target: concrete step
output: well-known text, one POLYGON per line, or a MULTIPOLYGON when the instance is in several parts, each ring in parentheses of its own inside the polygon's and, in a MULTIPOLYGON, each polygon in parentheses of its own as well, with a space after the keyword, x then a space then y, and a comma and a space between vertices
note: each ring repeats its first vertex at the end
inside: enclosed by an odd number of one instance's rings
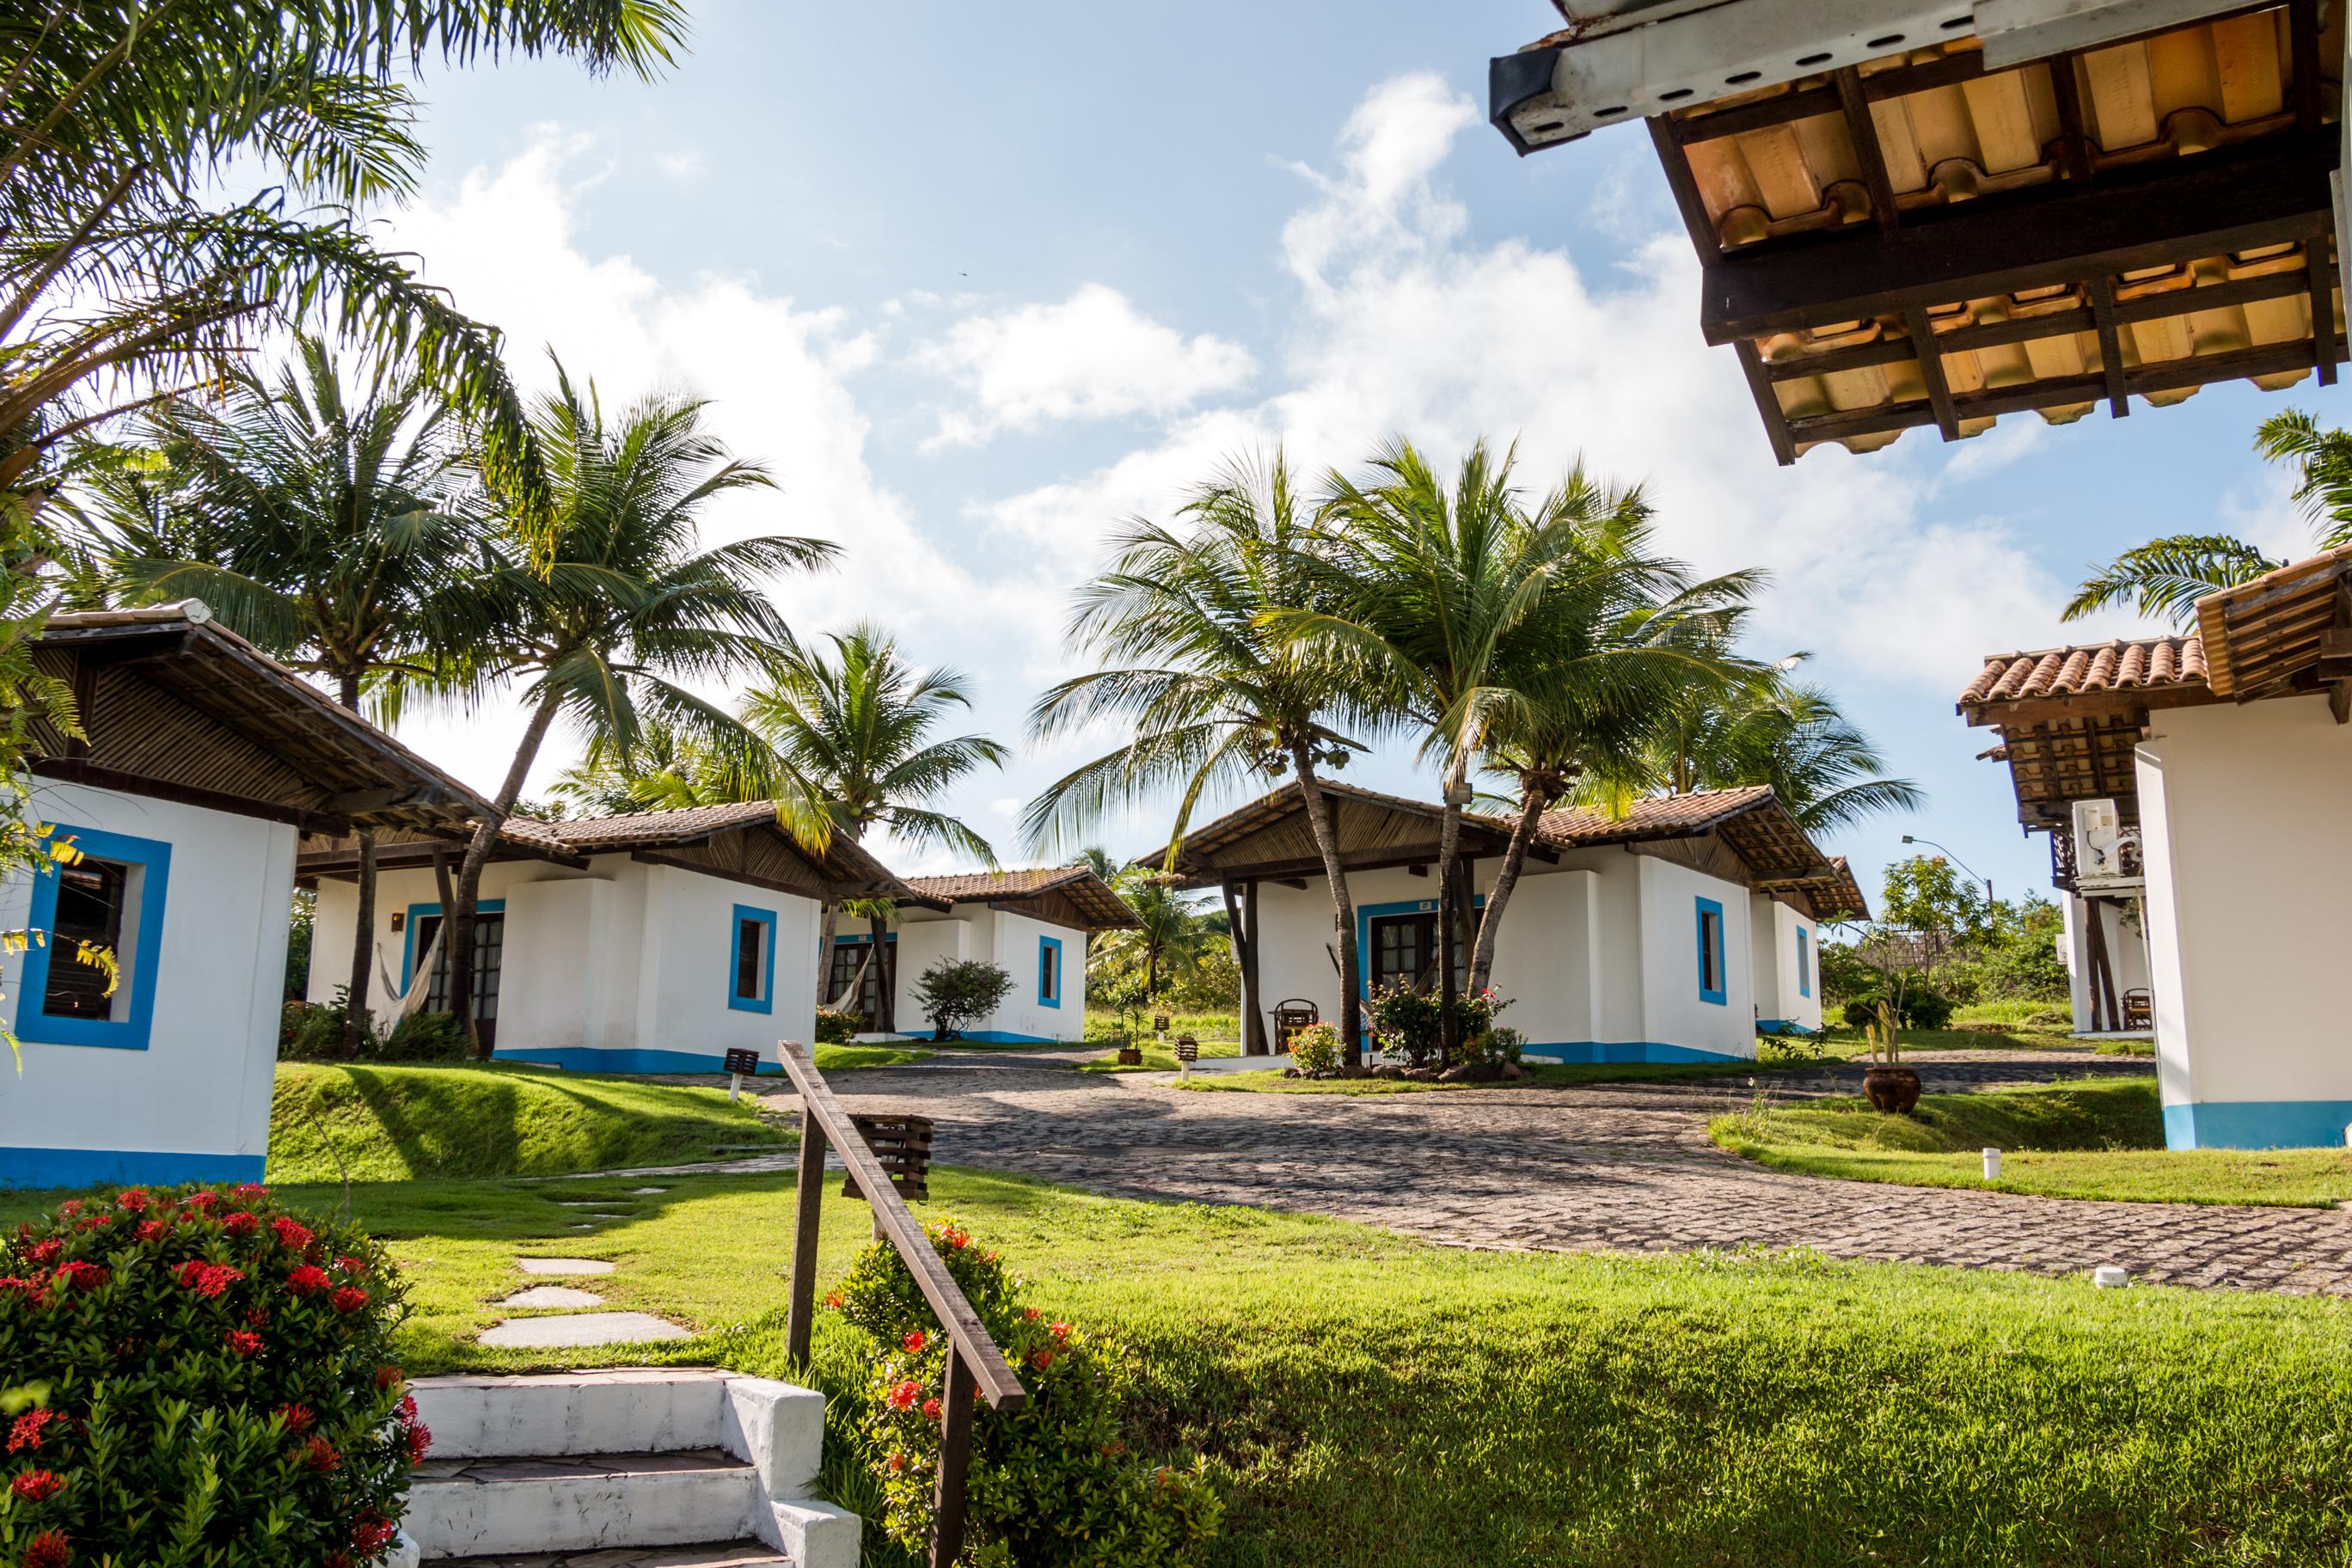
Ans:
POLYGON ((434 1442, 412 1485, 404 1530, 426 1563, 588 1553, 755 1540, 795 1568, 856 1568, 861 1521, 812 1496, 823 1443, 823 1397, 812 1391, 709 1369, 637 1368, 505 1377, 459 1376, 418 1379, 412 1387, 434 1442))
POLYGON ((602 1549, 584 1552, 537 1552, 525 1555, 504 1555, 450 1560, 445 1568, 793 1568, 791 1560, 753 1541, 730 1543, 646 1548, 602 1549))

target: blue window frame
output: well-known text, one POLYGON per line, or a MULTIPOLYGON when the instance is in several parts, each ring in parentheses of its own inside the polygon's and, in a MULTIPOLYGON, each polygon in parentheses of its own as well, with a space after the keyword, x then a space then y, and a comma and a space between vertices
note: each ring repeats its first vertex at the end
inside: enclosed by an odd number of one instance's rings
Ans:
POLYGON ((1812 995, 1809 933, 1806 928, 1799 927, 1796 931, 1796 942, 1799 990, 1801 996, 1809 998, 1812 995))
MULTIPOLYGON (((423 921, 428 918, 436 919, 444 914, 443 906, 436 901, 410 903, 406 908, 406 917, 403 922, 403 940, 402 987, 404 992, 413 980, 417 957, 416 936, 423 921)), ((504 900, 478 900, 476 906, 477 917, 504 913, 504 900)), ((482 979, 479 964, 482 942, 478 931, 477 942, 477 987, 480 986, 482 979)), ((436 963, 446 976, 448 959, 446 948, 436 963)))
POLYGON ((150 1047, 158 969, 167 903, 172 846, 161 841, 59 824, 53 837, 70 842, 86 858, 77 867, 52 865, 35 879, 28 924, 48 939, 27 951, 22 971, 15 1031, 26 1042, 144 1050, 150 1047), (112 932, 119 979, 111 1000, 96 996, 104 986, 100 973, 78 963, 74 942, 112 932), (60 928, 60 896, 66 901, 64 930, 60 928))
POLYGON ((1061 1005, 1063 942, 1059 939, 1041 936, 1038 968, 1038 1001, 1041 1005, 1058 1009, 1061 1005))
POLYGON ((733 907, 730 931, 728 1005, 731 1010, 765 1014, 773 1012, 772 990, 777 917, 776 911, 737 904, 733 907))
POLYGON ((1727 1005, 1723 905, 1716 900, 1701 898, 1696 900, 1696 929, 1697 953, 1698 993, 1701 1002, 1720 1005, 1727 1005))

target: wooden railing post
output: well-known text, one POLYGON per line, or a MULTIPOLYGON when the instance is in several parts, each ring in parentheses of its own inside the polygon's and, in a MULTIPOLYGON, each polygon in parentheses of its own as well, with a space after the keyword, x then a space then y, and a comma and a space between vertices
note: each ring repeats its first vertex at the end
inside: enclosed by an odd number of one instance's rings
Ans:
POLYGON ((817 1113, 804 1102, 798 1164, 795 1226, 788 1318, 788 1355, 796 1365, 806 1365, 811 1356, 818 1241, 824 1174, 825 1136, 817 1113))
POLYGON ((971 1370, 951 1341, 943 1380, 940 1448, 935 1494, 935 1521, 929 1568, 951 1568, 963 1544, 966 1505, 965 1491, 974 1412, 974 1385, 971 1370))

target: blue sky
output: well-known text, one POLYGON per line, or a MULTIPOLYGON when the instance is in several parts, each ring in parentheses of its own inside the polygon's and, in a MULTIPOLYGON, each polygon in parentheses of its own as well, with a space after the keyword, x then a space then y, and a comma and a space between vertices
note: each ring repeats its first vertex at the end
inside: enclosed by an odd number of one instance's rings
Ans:
MULTIPOLYGON (((527 377, 544 379, 542 344, 618 398, 661 386, 703 393, 734 449, 769 463, 780 489, 716 514, 714 535, 805 531, 844 542, 842 569, 776 590, 800 628, 875 618, 898 630, 919 658, 967 670, 980 699, 972 727, 1014 742, 1034 693, 1076 667, 1060 635, 1069 588, 1097 563, 1102 532, 1129 513, 1157 514, 1225 455, 1283 445, 1303 468, 1354 463, 1391 432, 1450 458, 1475 436, 1519 441, 1525 479, 1540 487, 1579 453, 1613 476, 1649 481, 1666 544, 1704 572, 1762 565, 1775 574, 1753 651, 1812 650, 1811 668, 1933 798, 1916 820, 1874 822, 1839 838, 1870 889, 1905 830, 1944 842, 2005 894, 2047 882, 2042 847, 2020 836, 2005 777, 1951 706, 1984 653, 2128 631, 2127 617, 2061 634, 2055 611, 2084 563, 2158 532, 2229 529, 2289 550, 2307 534, 2249 443, 2256 421, 2290 404, 2337 419, 2336 390, 2210 387, 2183 406, 2047 430, 2031 415, 1949 448, 1917 432, 1867 459, 1827 450, 1775 468, 1731 354, 1699 341, 1696 267, 1642 132, 1628 127, 1522 161, 1482 121, 1486 61, 1553 25, 1542 0, 1463 0, 1452 5, 845 6, 697 0, 691 53, 659 84, 588 80, 565 63, 524 63, 425 81, 432 168, 417 202, 382 221, 468 310, 507 329, 527 377)), ((1018 864, 1013 814, 1039 784, 1117 739, 1106 736, 978 779, 951 804, 1018 864)), ((479 785, 495 784, 514 727, 498 706, 412 722, 406 736, 479 785)), ((1165 814, 1145 813, 1098 836, 1125 854, 1160 841, 1165 814)), ((1383 787, 1416 788, 1412 759, 1399 751, 1354 775, 1383 787)), ((902 869, 946 869, 935 857, 899 856, 902 869)), ((570 755, 560 742, 535 788, 570 755)))

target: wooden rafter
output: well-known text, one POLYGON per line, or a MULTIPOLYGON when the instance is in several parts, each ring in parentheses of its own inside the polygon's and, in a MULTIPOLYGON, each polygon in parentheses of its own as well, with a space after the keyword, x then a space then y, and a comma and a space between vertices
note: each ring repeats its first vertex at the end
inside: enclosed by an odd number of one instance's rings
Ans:
POLYGON ((2116 292, 2112 277, 2104 271, 2085 280, 2100 347, 2102 378, 2112 417, 2126 417, 2129 412, 2126 378, 2126 374, 2116 313, 2116 292))
POLYGON ((1891 233, 1899 226, 1900 221, 1891 178, 1858 70, 1851 66, 1833 72, 1833 85, 1870 199, 1875 222, 1881 232, 1891 233))

